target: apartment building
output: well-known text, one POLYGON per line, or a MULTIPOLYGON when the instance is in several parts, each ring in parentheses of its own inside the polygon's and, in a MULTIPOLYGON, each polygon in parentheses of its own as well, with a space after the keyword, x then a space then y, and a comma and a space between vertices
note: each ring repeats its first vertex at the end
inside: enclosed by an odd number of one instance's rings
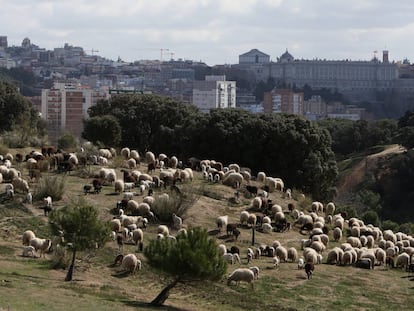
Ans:
POLYGON ((286 113, 302 115, 304 114, 304 94, 301 92, 295 92, 289 89, 275 89, 270 92, 264 92, 263 111, 265 113, 286 113))
POLYGON ((194 81, 193 86, 193 104, 199 108, 203 112, 208 112, 212 109, 217 108, 236 108, 236 81, 226 81, 226 76, 206 76, 204 81, 194 81))
POLYGON ((55 83, 52 89, 43 89, 41 97, 41 117, 47 121, 48 127, 49 138, 52 143, 56 143, 58 138, 64 133, 69 133, 77 137, 80 137, 83 130, 83 119, 88 117, 87 111, 91 106, 96 104, 99 99, 105 99, 109 96, 108 92, 87 88, 83 88, 79 85, 67 83, 55 83))

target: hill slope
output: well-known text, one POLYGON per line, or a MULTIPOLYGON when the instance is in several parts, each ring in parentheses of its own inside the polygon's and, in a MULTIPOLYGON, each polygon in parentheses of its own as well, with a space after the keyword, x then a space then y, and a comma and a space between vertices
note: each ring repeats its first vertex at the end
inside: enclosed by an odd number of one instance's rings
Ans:
MULTIPOLYGON (((227 286, 225 282, 181 285, 174 289, 166 303, 166 310, 262 310, 268 308, 272 310, 332 310, 346 308, 350 310, 388 310, 396 307, 400 310, 412 310, 414 284, 405 272, 378 267, 373 270, 364 270, 353 267, 317 265, 313 279, 308 282, 304 270, 297 270, 297 263, 282 263, 279 269, 273 269, 271 257, 261 257, 248 264, 245 254, 252 241, 252 229, 242 228, 238 242, 229 240, 224 233, 216 234, 215 218, 220 215, 229 215, 230 222, 238 222, 240 212, 250 207, 251 198, 241 195, 240 204, 233 204, 229 202, 234 195, 234 189, 218 184, 213 184, 203 180, 201 174, 196 171, 193 186, 202 190, 202 194, 195 205, 191 207, 184 222, 186 226, 204 226, 218 242, 240 247, 243 267, 256 265, 261 269, 261 273, 253 291, 243 283, 239 286, 227 286)), ((34 230, 39 237, 48 237, 47 220, 40 209, 41 202, 36 202, 31 206, 21 203, 22 195, 17 194, 12 202, 6 200, 0 207, 0 276, 1 284, 0 309, 8 307, 12 310, 122 310, 152 309, 146 304, 155 297, 165 284, 165 278, 145 264, 145 259, 141 253, 136 254, 143 262, 143 269, 134 276, 125 276, 119 267, 111 266, 117 253, 117 244, 111 241, 103 248, 80 254, 72 283, 63 282, 66 271, 50 269, 51 256, 35 259, 22 257, 21 235, 25 229, 34 230)), ((256 231, 256 246, 278 240, 286 247, 295 247, 300 252, 300 239, 307 238, 295 227, 284 233, 274 232, 267 234, 256 231)), ((109 220, 113 216, 109 213, 121 195, 114 195, 113 186, 105 186, 100 194, 84 197, 98 207, 104 219, 109 220)), ((67 188, 64 200, 55 203, 56 209, 78 196, 83 196, 83 184, 90 182, 90 178, 80 178, 74 172, 66 176, 67 188)), ((285 197, 282 192, 277 191, 270 194, 273 203, 280 204, 286 211, 288 203, 294 203, 299 209, 302 203, 285 197)), ((145 233, 145 242, 156 237, 156 224, 151 224, 145 233)), ((125 245, 124 253, 137 251, 136 246, 125 245)), ((329 242, 329 248, 339 246, 339 242, 329 242)), ((229 272, 240 265, 228 266, 229 272)), ((27 170, 22 169, 23 176, 27 177, 27 170)), ((156 190, 155 196, 163 191, 156 190)), ((309 207, 309 201, 302 204, 309 207)), ((90 167, 93 172, 98 167, 90 167)), ((31 183, 33 189, 37 183, 31 183)), ((143 199, 137 195, 136 200, 143 199)), ((146 171, 145 165, 141 170, 146 171)))

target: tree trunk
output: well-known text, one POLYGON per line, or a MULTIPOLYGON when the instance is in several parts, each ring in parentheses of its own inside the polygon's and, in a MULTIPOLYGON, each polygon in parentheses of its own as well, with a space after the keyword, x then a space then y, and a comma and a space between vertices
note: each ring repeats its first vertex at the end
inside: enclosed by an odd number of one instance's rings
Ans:
POLYGON ((164 303, 167 299, 169 297, 169 293, 172 288, 175 287, 179 280, 177 279, 175 280, 164 288, 157 296, 153 301, 151 301, 150 305, 156 306, 160 306, 164 304, 164 303))
POLYGON ((74 249, 73 252, 72 261, 67 274, 65 278, 65 281, 71 281, 72 279, 74 268, 76 255, 76 251, 74 249))

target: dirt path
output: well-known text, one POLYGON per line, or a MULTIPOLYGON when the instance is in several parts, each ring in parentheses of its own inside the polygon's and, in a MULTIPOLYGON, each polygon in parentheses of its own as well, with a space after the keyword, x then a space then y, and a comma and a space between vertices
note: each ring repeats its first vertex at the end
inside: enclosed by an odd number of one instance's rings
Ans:
POLYGON ((347 193, 357 186, 358 184, 362 182, 368 169, 378 162, 377 160, 390 154, 403 152, 407 149, 397 144, 393 144, 386 149, 378 153, 369 155, 363 159, 356 165, 354 167, 351 172, 342 178, 338 185, 338 197, 340 197, 346 193, 347 193))

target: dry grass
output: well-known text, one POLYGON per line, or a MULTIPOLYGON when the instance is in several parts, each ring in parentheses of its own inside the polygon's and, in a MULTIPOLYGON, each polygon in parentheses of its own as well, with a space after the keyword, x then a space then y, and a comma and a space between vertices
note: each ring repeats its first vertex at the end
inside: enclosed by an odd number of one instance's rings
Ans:
MULTIPOLYGON (((108 242, 104 248, 80 254, 72 283, 64 282, 66 271, 50 269, 50 257, 33 259, 21 257, 21 235, 25 229, 32 229, 41 237, 48 237, 47 220, 39 208, 41 203, 36 202, 31 206, 19 203, 23 197, 16 195, 15 201, 0 206, 0 309, 9 307, 13 310, 151 310, 148 304, 162 288, 166 279, 147 266, 141 253, 136 254, 143 262, 143 269, 133 276, 125 275, 120 268, 111 266, 118 250, 115 242, 108 242)), ((226 282, 180 285, 172 291, 164 309, 171 310, 261 310, 266 308, 272 310, 335 310, 339 309, 356 310, 411 310, 414 303, 414 283, 405 272, 377 267, 372 272, 351 267, 331 266, 323 264, 316 266, 313 280, 307 281, 304 271, 298 270, 295 263, 282 263, 278 271, 272 268, 271 258, 263 257, 250 263, 259 266, 261 273, 253 291, 243 283, 239 286, 227 286, 226 282)), ((234 189, 218 184, 210 184, 202 180, 197 172, 193 187, 203 186, 204 194, 188 212, 184 222, 185 226, 202 226, 215 233, 215 218, 220 215, 229 215, 229 222, 237 222, 241 211, 249 207, 250 199, 241 196, 241 204, 229 203, 234 194, 234 189)), ((109 213, 121 195, 114 195, 114 186, 105 186, 99 195, 87 195, 86 199, 99 208, 104 219, 109 220, 114 216, 109 213)), ((256 244, 268 244, 277 239, 286 247, 294 246, 300 250, 299 240, 303 238, 296 227, 288 232, 265 234, 256 231, 256 244)), ((53 205, 58 208, 77 196, 83 196, 83 185, 90 182, 92 178, 81 178, 72 173, 66 176, 67 188, 63 199, 53 205)), ((245 251, 251 244, 251 229, 242 229, 238 242, 231 241, 222 233, 211 236, 228 246, 237 245, 242 251, 242 266, 247 266, 245 251)), ((279 191, 271 194, 271 199, 286 209, 289 202, 298 203, 293 200, 284 199, 279 191)), ((145 233, 145 242, 155 237, 156 225, 152 224, 145 233)), ((125 245, 124 253, 136 252, 136 246, 125 245)), ((228 267, 229 273, 237 266, 228 267)), ((23 175, 27 177, 27 172, 23 169, 23 175)), ((32 182, 31 187, 35 188, 36 184, 32 182)), ((91 171, 98 169, 92 166, 91 171)), ((332 242, 331 247, 338 245, 332 242)), ((143 197, 137 197, 138 202, 143 197)))

